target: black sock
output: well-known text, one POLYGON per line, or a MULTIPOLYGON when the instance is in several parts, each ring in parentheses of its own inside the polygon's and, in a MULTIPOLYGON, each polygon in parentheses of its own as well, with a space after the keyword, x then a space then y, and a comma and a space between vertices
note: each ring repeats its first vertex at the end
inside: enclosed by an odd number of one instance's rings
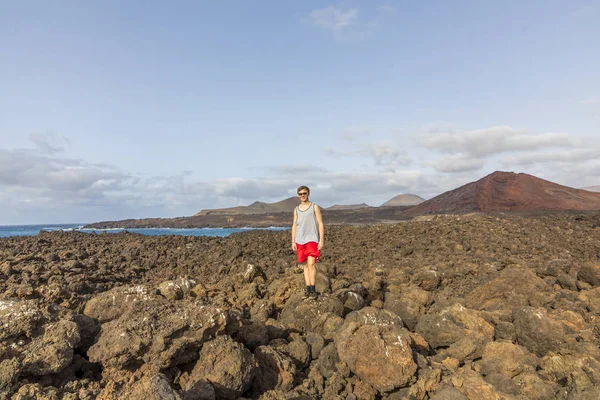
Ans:
POLYGON ((309 285, 309 292, 314 293, 316 290, 315 285, 311 285, 310 287, 309 285))

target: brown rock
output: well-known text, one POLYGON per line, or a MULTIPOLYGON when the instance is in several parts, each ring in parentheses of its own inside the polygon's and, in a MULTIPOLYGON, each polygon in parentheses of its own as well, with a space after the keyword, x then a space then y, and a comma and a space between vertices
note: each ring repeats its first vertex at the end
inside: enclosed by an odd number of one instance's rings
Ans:
POLYGON ((595 287, 600 286, 600 264, 590 264, 588 263, 583 265, 577 274, 577 278, 595 287))
POLYGON ((564 342, 564 332, 563 325, 559 322, 549 317, 545 309, 541 308, 525 307, 513 309, 514 323, 518 342, 532 352, 539 356, 543 356, 550 351, 557 351, 564 342))
POLYGON ((192 372, 186 389, 191 387, 196 381, 203 380, 207 380, 213 385, 217 397, 227 399, 235 399, 241 395, 250 388, 253 379, 257 368, 256 362, 252 353, 242 345, 234 341, 226 334, 204 344, 200 352, 200 356, 192 372))
POLYGON ((527 350, 520 346, 504 342, 490 342, 485 346, 482 357, 481 371, 485 376, 494 373, 498 373, 511 378, 521 373, 526 370, 532 371, 535 369, 531 364, 531 359, 527 350))
POLYGON ((294 385, 294 381, 296 373, 296 367, 292 359, 281 352, 268 346, 261 346, 256 349, 254 355, 258 365, 258 369, 254 380, 253 389, 256 394, 260 394, 269 390, 276 390, 286 392, 292 389, 294 385))
POLYGON ((110 367, 120 369, 132 364, 143 365, 145 369, 157 372, 170 366, 188 363, 195 360, 204 342, 220 334, 235 333, 241 324, 237 315, 217 307, 199 305, 188 299, 171 302, 157 295, 152 308, 147 308, 145 302, 137 302, 124 314, 119 318, 103 324, 97 342, 87 351, 91 361, 101 363, 105 369, 110 367))
POLYGON ((455 388, 465 395, 469 399, 503 400, 508 400, 507 396, 500 393, 490 384, 485 381, 478 373, 467 367, 463 367, 456 373, 450 377, 450 379, 455 388))
POLYGON ((400 387, 406 386, 413 381, 417 366, 414 362, 409 344, 402 336, 401 328, 393 326, 373 325, 365 325, 359 326, 353 323, 348 323, 335 339, 336 346, 341 360, 347 364, 351 371, 380 392, 388 392, 400 387), (379 360, 387 360, 383 363, 379 360))
POLYGON ((475 309, 492 311, 521 306, 529 306, 531 296, 537 293, 548 293, 550 289, 542 279, 537 276, 534 272, 527 268, 511 267, 501 271, 500 276, 476 288, 467 298, 467 307, 475 309))

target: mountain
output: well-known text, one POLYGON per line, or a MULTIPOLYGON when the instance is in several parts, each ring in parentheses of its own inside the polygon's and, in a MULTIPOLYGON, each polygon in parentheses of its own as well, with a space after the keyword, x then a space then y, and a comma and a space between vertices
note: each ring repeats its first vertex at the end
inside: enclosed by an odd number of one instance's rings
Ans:
POLYGON ((352 210, 371 207, 368 204, 364 203, 359 203, 361 204, 341 205, 337 205, 337 204, 326 208, 326 210, 352 210))
POLYGON ((523 173, 517 173, 497 171, 483 178, 437 196, 405 211, 403 215, 412 216, 428 214, 479 212, 556 210, 600 210, 600 194, 564 186, 523 173))
POLYGON ((598 186, 593 186, 583 187, 580 189, 593 192, 600 192, 600 185, 598 186))
POLYGON ((401 194, 392 198, 380 206, 407 206, 416 205, 420 204, 426 200, 417 195, 411 194, 401 194))
POLYGON ((266 203, 258 201, 248 206, 242 206, 218 209, 212 209, 202 210, 193 216, 212 215, 239 215, 262 214, 284 212, 292 212, 293 210, 300 202, 298 198, 294 196, 278 202, 272 203, 266 203))

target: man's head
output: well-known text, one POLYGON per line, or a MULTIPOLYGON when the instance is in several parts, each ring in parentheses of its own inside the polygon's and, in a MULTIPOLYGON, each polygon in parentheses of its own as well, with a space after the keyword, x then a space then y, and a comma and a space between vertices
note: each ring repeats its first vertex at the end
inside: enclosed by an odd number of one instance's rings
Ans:
POLYGON ((301 200, 302 199, 307 199, 310 193, 310 189, 306 186, 302 185, 304 186, 300 186, 297 190, 297 193, 301 200))

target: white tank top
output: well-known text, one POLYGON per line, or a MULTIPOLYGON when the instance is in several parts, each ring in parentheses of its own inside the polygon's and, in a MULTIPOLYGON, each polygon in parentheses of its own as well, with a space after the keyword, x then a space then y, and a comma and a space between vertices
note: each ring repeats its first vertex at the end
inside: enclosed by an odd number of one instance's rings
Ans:
POLYGON ((319 235, 317 219, 316 217, 314 208, 315 204, 312 202, 308 209, 301 211, 298 205, 296 208, 297 217, 296 228, 296 233, 295 242, 298 244, 305 244, 309 242, 319 242, 319 235))

